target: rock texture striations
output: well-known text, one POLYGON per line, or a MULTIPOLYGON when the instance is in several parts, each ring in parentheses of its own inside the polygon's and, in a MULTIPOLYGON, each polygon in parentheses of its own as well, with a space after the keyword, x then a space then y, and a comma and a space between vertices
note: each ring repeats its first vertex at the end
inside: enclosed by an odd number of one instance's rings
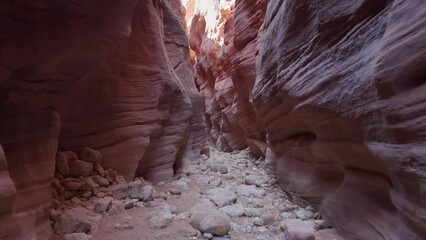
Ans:
MULTIPOLYGON (((76 150, 84 145, 97 150, 103 155, 102 166, 106 169, 112 168, 130 181, 138 174, 152 180, 165 180, 171 178, 184 162, 199 155, 203 145, 204 124, 203 119, 204 103, 194 84, 184 23, 179 0, 157 0, 93 1, 85 2, 44 0, 40 1, 5 1, 0 4, 0 26, 2 33, 0 49, 0 142, 4 152, 0 158, 1 183, 0 194, 1 206, 0 219, 12 224, 2 224, 0 232, 11 239, 48 239, 53 236, 48 218, 50 206, 50 187, 55 168, 55 156, 58 149, 76 150)), ((94 170, 80 166, 93 164, 76 160, 69 169, 63 168, 59 170, 75 176, 83 174, 74 170, 87 170, 87 175, 94 170)), ((69 184, 68 189, 77 189, 76 184, 69 184)))
POLYGON ((313 203, 347 239, 423 239, 426 235, 426 196, 424 191, 426 184, 425 96, 426 14, 426 4, 422 1, 371 1, 367 0, 347 1, 253 1, 238 1, 225 24, 224 45, 219 44, 206 37, 204 16, 198 14, 193 18, 190 34, 190 46, 197 54, 195 64, 198 87, 206 99, 206 122, 212 142, 222 150, 231 150, 249 146, 253 153, 264 154, 268 164, 279 176, 280 186, 295 198, 313 203), (266 3, 267 7, 262 27, 260 24, 266 3))
POLYGON ((256 78, 255 63, 255 51, 259 28, 263 20, 263 16, 266 9, 267 1, 235 1, 235 7, 227 11, 220 9, 215 10, 221 13, 221 18, 226 20, 225 24, 217 26, 216 32, 223 32, 223 42, 217 39, 209 37, 208 17, 201 12, 196 14, 192 19, 190 33, 190 45, 197 55, 195 66, 197 86, 205 97, 206 105, 205 117, 211 142, 223 151, 231 151, 237 149, 242 149, 249 146, 252 151, 260 156, 265 154, 266 147, 265 142, 265 133, 252 103, 252 97, 251 92, 256 78))

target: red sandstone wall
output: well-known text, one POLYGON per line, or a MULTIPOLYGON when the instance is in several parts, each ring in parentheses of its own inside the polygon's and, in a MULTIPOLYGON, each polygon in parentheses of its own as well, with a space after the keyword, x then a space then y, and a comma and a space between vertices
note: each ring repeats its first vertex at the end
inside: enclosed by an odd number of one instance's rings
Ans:
POLYGON ((377 1, 373 0, 345 1, 269 1, 263 25, 258 31, 255 8, 262 9, 260 1, 236 1, 234 12, 226 24, 224 46, 219 46, 205 37, 202 16, 195 16, 190 33, 191 48, 197 53, 196 63, 197 84, 206 98, 206 118, 212 142, 223 150, 239 149, 248 144, 254 152, 266 152, 266 160, 279 176, 281 187, 295 198, 314 204, 348 239, 423 239, 426 235, 426 194, 426 157, 425 106, 426 6, 425 1, 377 1), (259 147, 259 151, 250 144, 252 139, 259 147))
POLYGON ((229 17, 226 12, 223 18, 227 19, 223 30, 217 29, 224 32, 224 44, 222 45, 213 39, 209 39, 206 35, 204 15, 198 14, 193 19, 190 31, 190 45, 197 55, 197 60, 194 67, 197 75, 197 84, 206 101, 206 110, 205 119, 209 130, 211 142, 221 150, 228 151, 248 147, 259 156, 265 154, 265 133, 262 126, 258 120, 257 114, 251 100, 251 93, 255 80, 255 50, 259 28, 262 23, 267 1, 236 1, 235 6, 229 17))
MULTIPOLYGON (((151 0, 145 1, 131 0, 117 1, 113 0, 91 1, 5 1, 0 4, 0 28, 2 32, 0 51, 0 141, 6 156, 0 158, 2 177, 0 181, 1 219, 17 216, 21 235, 13 234, 11 239, 49 239, 52 235, 48 214, 50 206, 50 184, 54 171, 54 160, 57 149, 72 149, 85 146, 97 149, 104 155, 104 167, 115 169, 129 180, 137 174, 152 180, 168 180, 183 162, 198 156, 204 143, 204 124, 202 118, 204 104, 194 85, 187 40, 179 0, 151 0), (13 185, 17 191, 13 195, 13 185)), ((5 233, 3 224, 0 233, 5 233)))

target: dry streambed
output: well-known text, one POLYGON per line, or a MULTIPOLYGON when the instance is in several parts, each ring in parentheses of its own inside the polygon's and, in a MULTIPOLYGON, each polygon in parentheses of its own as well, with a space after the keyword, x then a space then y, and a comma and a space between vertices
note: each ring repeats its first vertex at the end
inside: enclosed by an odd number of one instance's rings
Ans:
MULTIPOLYGON (((95 190, 91 197, 83 197, 83 201, 76 197, 60 202, 52 212, 53 225, 56 234, 65 239, 139 239, 143 240, 154 239, 216 239, 268 239, 310 240, 341 239, 313 207, 301 207, 291 202, 277 185, 276 179, 267 175, 263 168, 263 161, 253 159, 247 151, 236 151, 232 153, 219 152, 212 148, 210 158, 204 157, 188 166, 169 183, 160 182, 154 185, 140 178, 126 184, 120 176, 116 176, 116 180, 110 180, 111 185, 95 190)), ((95 171, 94 176, 98 175, 95 171)))

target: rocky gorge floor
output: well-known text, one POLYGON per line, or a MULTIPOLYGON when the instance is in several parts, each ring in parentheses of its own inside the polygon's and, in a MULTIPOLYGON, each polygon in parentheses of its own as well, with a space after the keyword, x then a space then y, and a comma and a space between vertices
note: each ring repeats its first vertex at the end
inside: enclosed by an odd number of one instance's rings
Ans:
POLYGON ((87 200, 68 207, 54 218, 53 226, 56 233, 64 239, 72 240, 77 239, 107 240, 124 239, 154 240, 169 239, 213 239, 218 240, 235 239, 272 240, 277 239, 310 240, 342 240, 312 206, 302 207, 292 203, 278 186, 276 178, 268 176, 264 169, 264 160, 256 159, 246 150, 227 153, 211 149, 211 157, 204 157, 188 166, 172 182, 152 184, 142 179, 137 179, 133 182, 114 185, 112 190, 105 191, 105 196, 99 194, 87 200), (127 184, 126 188, 119 187, 127 184))

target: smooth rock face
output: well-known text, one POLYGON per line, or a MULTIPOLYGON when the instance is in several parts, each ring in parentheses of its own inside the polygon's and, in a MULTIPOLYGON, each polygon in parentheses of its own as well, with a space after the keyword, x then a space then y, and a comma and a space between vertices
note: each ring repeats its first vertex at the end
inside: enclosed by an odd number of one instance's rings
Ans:
MULTIPOLYGON (((100 0, 78 2, 40 0, 42 1, 7 2, 1 3, 0 24, 3 38, 0 42, 0 144, 4 150, 6 167, 0 169, 14 181, 0 184, 8 187, 3 190, 8 203, 0 205, 6 209, 12 204, 15 213, 21 216, 18 221, 19 234, 13 235, 20 239, 49 239, 53 236, 48 219, 49 213, 50 191, 49 186, 54 174, 56 153, 58 149, 78 149, 82 147, 88 147, 101 153, 103 167, 115 169, 129 181, 138 174, 154 180, 169 180, 184 161, 198 157, 204 145, 204 102, 194 83, 187 38, 179 1, 175 0, 153 1, 126 0, 122 1, 100 0)), ((0 218, 15 214, 9 211, 1 211, 0 218)), ((0 224, 0 233, 6 233, 5 224, 0 224)))
MULTIPOLYGON (((352 239, 422 239, 426 236, 425 215, 426 198, 423 190, 426 186, 425 122, 426 96, 425 73, 426 35, 426 1, 372 1, 368 0, 344 1, 311 1, 307 0, 271 1, 237 0, 235 6, 225 24, 223 45, 207 37, 205 32, 206 22, 203 15, 194 15, 190 31, 190 45, 196 55, 195 67, 198 87, 206 99, 206 121, 211 141, 220 149, 226 151, 248 147, 255 155, 264 156, 268 168, 277 174, 280 186, 293 197, 309 201, 329 219, 343 236, 352 239)), ((298 218, 306 219, 300 212, 298 218)))

